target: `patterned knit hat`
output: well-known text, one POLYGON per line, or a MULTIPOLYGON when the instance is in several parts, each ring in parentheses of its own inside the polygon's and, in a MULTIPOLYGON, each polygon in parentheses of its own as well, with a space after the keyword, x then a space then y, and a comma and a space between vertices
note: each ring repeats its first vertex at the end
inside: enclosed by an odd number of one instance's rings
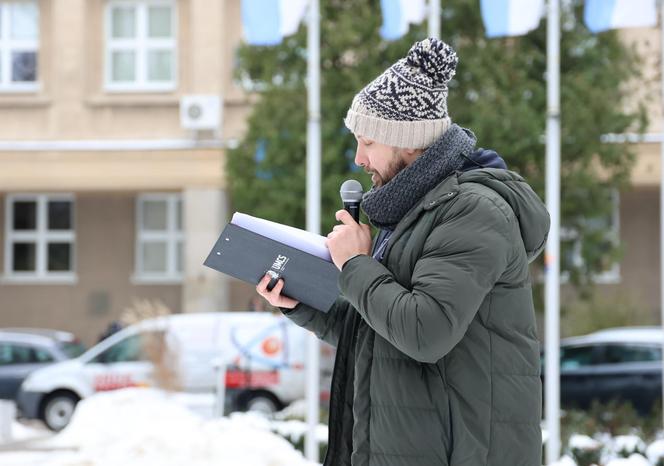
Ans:
POLYGON ((423 149, 428 147, 448 129, 451 123, 447 110, 448 81, 454 76, 458 59, 454 50, 447 44, 435 38, 428 38, 413 45, 405 58, 400 59, 356 95, 344 121, 346 125, 353 133, 389 146, 412 149, 423 149))

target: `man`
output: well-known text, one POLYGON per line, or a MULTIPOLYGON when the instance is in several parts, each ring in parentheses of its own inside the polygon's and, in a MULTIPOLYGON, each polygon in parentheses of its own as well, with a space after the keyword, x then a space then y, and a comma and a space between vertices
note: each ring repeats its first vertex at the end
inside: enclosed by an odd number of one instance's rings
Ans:
POLYGON ((294 321, 337 348, 330 409, 330 437, 325 466, 533 466, 541 464, 541 392, 539 352, 528 265, 543 248, 549 226, 548 214, 539 198, 520 176, 509 171, 497 153, 475 148, 475 135, 451 122, 446 107, 447 84, 456 71, 457 55, 448 45, 434 38, 414 44, 409 53, 356 95, 344 121, 358 141, 355 162, 372 175, 373 188, 364 195, 361 206, 373 225, 381 229, 371 249, 369 226, 357 224, 345 210, 335 213, 341 223, 328 236, 328 248, 340 272, 340 297, 328 312, 312 309, 280 294, 283 281, 267 292, 268 276, 257 285, 257 291, 294 321))

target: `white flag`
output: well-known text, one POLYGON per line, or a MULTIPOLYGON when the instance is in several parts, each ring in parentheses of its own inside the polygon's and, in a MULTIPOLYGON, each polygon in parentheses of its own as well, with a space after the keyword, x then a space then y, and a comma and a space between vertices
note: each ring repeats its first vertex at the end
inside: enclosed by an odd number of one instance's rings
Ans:
POLYGON ((242 0, 241 9, 243 32, 246 41, 252 45, 275 45, 280 43, 284 37, 294 34, 297 30, 305 14, 308 0, 242 0))
POLYGON ((426 4, 425 0, 381 0, 381 7, 383 19, 383 23, 380 32, 381 36, 387 40, 394 40, 399 38, 406 34, 410 25, 420 23, 423 21, 426 15, 426 4))
POLYGON ((584 19, 589 30, 595 33, 617 28, 642 27, 654 27, 657 23, 656 0, 586 0, 584 11, 584 19))
POLYGON ((545 11, 545 0, 481 0, 480 4, 482 17, 485 27, 487 37, 517 36, 526 34, 531 31, 537 28, 545 11))

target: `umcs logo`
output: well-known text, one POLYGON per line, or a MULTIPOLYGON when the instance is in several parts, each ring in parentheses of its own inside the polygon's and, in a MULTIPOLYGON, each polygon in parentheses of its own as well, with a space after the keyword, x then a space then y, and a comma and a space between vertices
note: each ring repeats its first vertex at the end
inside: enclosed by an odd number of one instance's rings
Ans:
POLYGON ((273 264, 271 268, 272 269, 276 271, 282 271, 284 270, 286 265, 290 259, 286 256, 282 255, 278 255, 273 264))

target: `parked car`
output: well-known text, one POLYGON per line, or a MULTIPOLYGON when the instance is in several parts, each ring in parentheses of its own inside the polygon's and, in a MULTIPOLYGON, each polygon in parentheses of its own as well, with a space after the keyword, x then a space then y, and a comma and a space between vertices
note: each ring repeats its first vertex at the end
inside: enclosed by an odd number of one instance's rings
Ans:
MULTIPOLYGON (((586 335, 562 339, 560 349, 561 407, 587 409, 594 400, 604 403, 614 400, 631 402, 640 413, 647 414, 662 395, 662 346, 663 332, 661 327, 623 327, 603 330, 586 335)), ((542 364, 542 377, 544 377, 544 368, 542 364)))
POLYGON ((83 353, 84 348, 72 333, 46 329, 16 328, 0 329, 0 399, 15 399, 23 380, 32 372, 48 365, 75 357, 83 353))
MULTIPOLYGON (((165 381, 178 390, 194 393, 215 393, 220 372, 215 367, 220 360, 226 363, 225 387, 234 394, 234 409, 259 409, 263 411, 275 411, 296 400, 304 397, 304 367, 307 331, 297 326, 283 316, 269 313, 243 312, 219 312, 221 313, 179 314, 145 320, 125 328, 98 343, 78 358, 48 367, 33 373, 24 382, 18 397, 18 406, 24 417, 43 420, 51 430, 60 430, 67 425, 79 400, 98 392, 130 387, 162 386, 165 381)), ((330 352, 322 351, 321 367, 331 366, 332 362, 324 357, 330 352)))

